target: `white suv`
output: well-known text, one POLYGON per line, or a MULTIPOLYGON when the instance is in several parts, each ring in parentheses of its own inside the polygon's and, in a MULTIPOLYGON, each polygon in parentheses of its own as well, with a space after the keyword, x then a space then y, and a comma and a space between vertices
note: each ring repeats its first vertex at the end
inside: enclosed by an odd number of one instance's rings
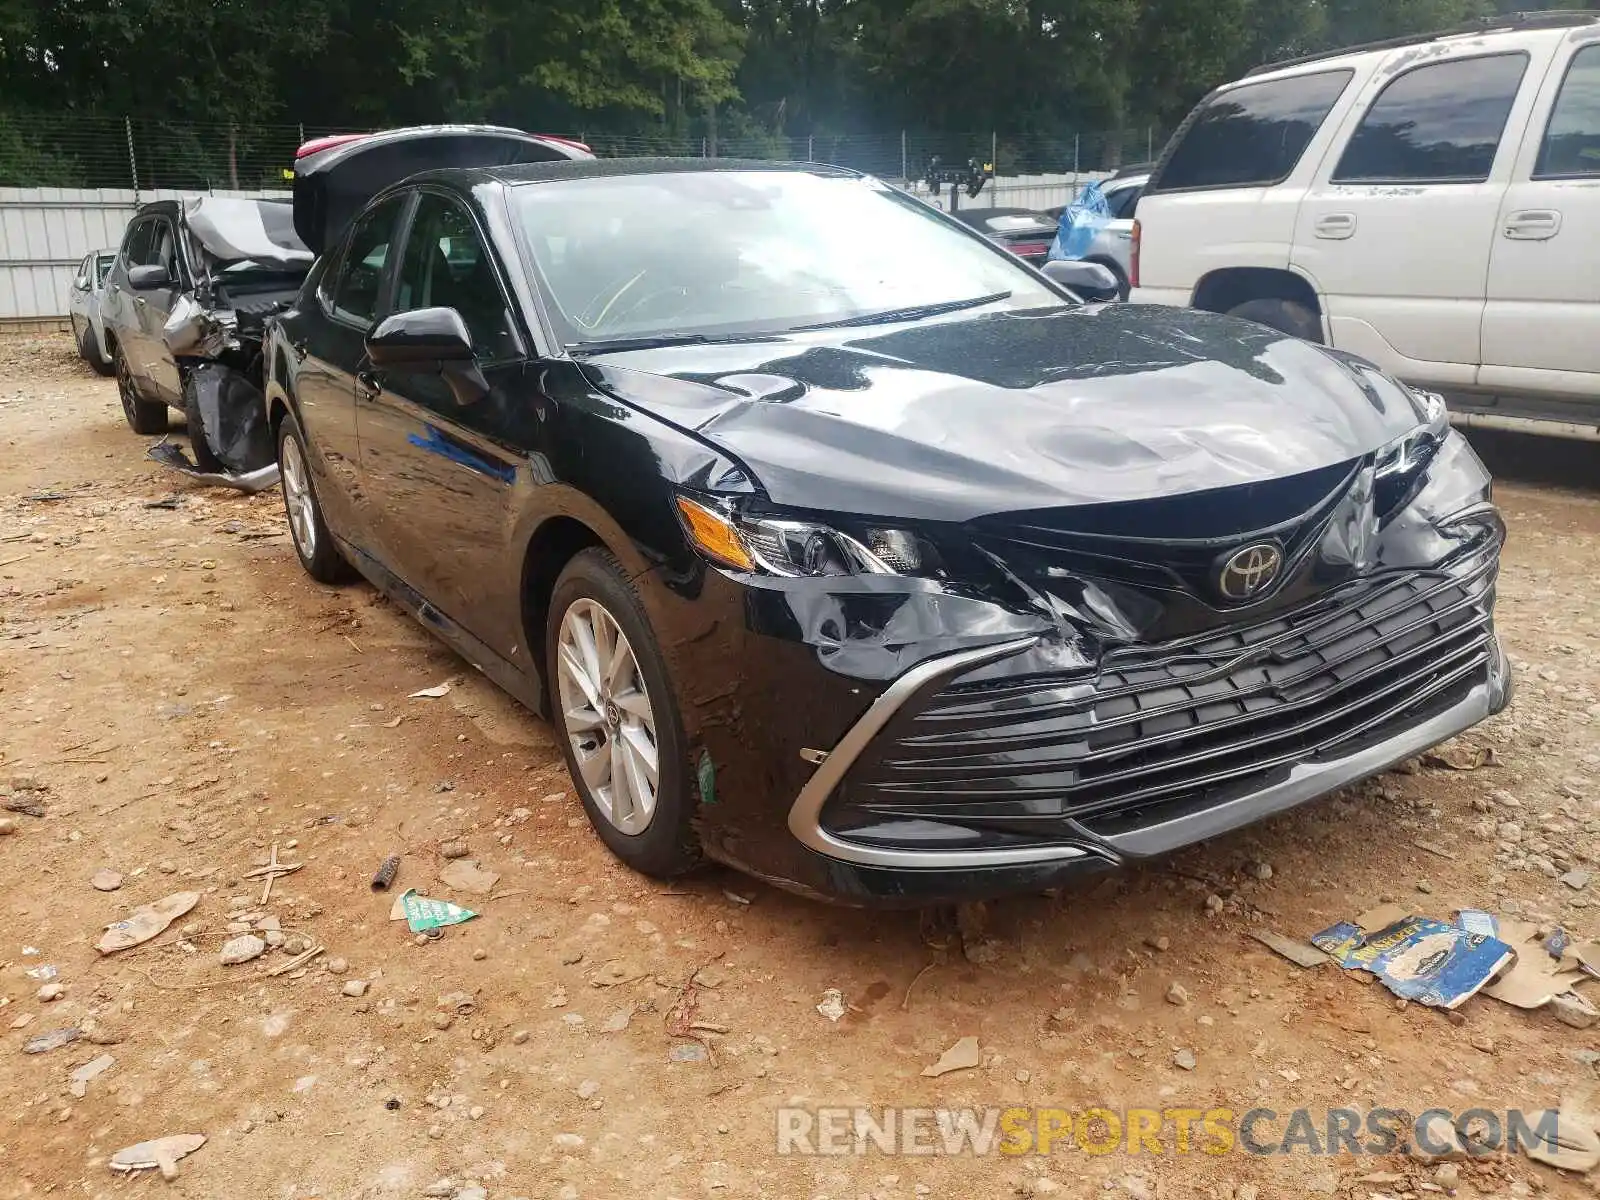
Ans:
POLYGON ((1600 13, 1544 13, 1508 18, 1473 30, 1402 39, 1262 68, 1204 98, 1170 141, 1139 203, 1133 300, 1232 313, 1360 355, 1405 380, 1451 393, 1453 406, 1596 426, 1600 412, 1600 13))

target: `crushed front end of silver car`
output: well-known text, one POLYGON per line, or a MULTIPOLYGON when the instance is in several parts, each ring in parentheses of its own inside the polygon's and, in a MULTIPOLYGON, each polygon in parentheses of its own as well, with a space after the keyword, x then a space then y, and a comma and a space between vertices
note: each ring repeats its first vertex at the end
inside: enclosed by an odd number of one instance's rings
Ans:
POLYGON ((193 461, 178 446, 164 442, 152 448, 150 457, 199 481, 257 491, 277 481, 275 454, 263 404, 263 347, 267 323, 295 297, 315 257, 294 232, 291 205, 284 200, 201 197, 183 203, 182 223, 195 286, 177 299, 163 328, 163 339, 179 369, 193 461))

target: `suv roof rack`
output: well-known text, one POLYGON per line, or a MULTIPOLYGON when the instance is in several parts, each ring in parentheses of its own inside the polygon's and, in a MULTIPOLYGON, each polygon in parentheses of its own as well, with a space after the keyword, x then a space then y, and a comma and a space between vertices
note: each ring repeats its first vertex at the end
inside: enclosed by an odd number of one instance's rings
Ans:
POLYGON ((1453 28, 1426 33, 1402 36, 1339 48, 1264 64, 1246 72, 1246 78, 1269 72, 1354 54, 1420 45, 1450 37, 1495 31, 1511 31, 1568 28, 1600 23, 1600 12, 1577 10, 1550 10, 1511 13, 1501 16, 1483 17, 1453 28))

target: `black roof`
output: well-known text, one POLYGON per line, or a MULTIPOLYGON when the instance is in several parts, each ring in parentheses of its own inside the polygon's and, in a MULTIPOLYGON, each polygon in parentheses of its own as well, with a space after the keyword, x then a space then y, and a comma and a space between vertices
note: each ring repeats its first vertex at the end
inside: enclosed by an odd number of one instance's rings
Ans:
POLYGON ((751 159, 647 157, 643 158, 569 159, 480 168, 448 168, 411 177, 411 182, 433 178, 447 179, 470 186, 477 183, 496 181, 511 185, 569 179, 590 179, 672 173, 702 173, 744 171, 793 172, 842 177, 861 177, 859 172, 822 164, 751 159))

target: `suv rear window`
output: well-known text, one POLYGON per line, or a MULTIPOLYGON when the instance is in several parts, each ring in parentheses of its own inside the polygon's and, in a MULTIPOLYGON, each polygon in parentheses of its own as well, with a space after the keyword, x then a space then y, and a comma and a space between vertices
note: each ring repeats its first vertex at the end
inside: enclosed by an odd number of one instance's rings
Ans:
POLYGON ((1391 81, 1372 104, 1351 139, 1332 177, 1332 182, 1482 182, 1488 178, 1509 113, 1517 95, 1528 60, 1524 53, 1514 53, 1440 62, 1412 69, 1391 81))
POLYGON ((1247 187, 1275 184, 1288 177, 1352 77, 1352 70, 1342 69, 1238 86, 1207 99, 1190 118, 1162 167, 1146 188, 1149 194, 1189 189, 1247 187))

